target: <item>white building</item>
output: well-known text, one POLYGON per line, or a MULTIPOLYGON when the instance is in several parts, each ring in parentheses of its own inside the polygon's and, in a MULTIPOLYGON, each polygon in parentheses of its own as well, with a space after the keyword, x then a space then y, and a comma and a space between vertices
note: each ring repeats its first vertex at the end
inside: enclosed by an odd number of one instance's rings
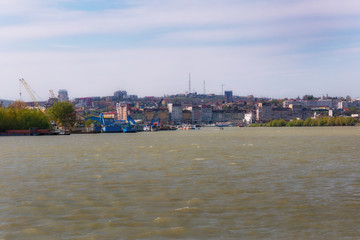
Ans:
POLYGON ((121 103, 116 103, 116 108, 118 119, 119 120, 127 120, 127 116, 129 115, 129 104, 123 102, 121 103))
POLYGON ((251 124, 255 122, 254 116, 253 112, 248 112, 250 113, 245 113, 244 118, 244 122, 247 124, 251 124))
POLYGON ((169 113, 171 114, 171 122, 177 123, 181 123, 182 119, 182 108, 181 104, 179 104, 169 103, 168 106, 169 113))

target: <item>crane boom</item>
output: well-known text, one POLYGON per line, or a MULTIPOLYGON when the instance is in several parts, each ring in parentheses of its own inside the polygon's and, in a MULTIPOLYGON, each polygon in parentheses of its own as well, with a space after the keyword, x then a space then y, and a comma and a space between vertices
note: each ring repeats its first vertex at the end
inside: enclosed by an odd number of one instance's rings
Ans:
POLYGON ((50 97, 52 100, 54 104, 56 100, 56 98, 53 90, 49 90, 50 94, 50 97))
POLYGON ((38 102, 35 97, 26 81, 22 78, 21 80, 20 78, 20 81, 23 85, 30 96, 36 107, 40 109, 40 106, 38 102))

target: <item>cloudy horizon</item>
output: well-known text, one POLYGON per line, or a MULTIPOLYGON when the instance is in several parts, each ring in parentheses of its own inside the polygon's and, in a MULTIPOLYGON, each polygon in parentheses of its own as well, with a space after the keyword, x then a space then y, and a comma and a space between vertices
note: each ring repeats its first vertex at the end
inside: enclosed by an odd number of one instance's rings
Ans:
MULTIPOLYGON (((160 96, 188 91, 188 73, 192 75, 192 91, 203 92, 203 82, 206 81, 206 93, 220 94, 223 85, 225 90, 232 90, 235 95, 250 95, 279 98, 301 96, 306 94, 359 97, 360 82, 358 78, 360 71, 360 1, 308 0, 299 1, 277 0, 266 1, 232 0, 136 0, 130 1, 108 0, 105 4, 98 0, 57 0, 53 1, 37 0, 2 0, 0 4, 0 83, 0 99, 14 100, 19 98, 19 79, 24 78, 44 101, 49 97, 49 90, 67 89, 71 98, 91 96, 108 96, 119 90, 125 90, 130 94, 142 96, 160 96)), ((28 96, 23 95, 24 100, 30 100, 28 96)))

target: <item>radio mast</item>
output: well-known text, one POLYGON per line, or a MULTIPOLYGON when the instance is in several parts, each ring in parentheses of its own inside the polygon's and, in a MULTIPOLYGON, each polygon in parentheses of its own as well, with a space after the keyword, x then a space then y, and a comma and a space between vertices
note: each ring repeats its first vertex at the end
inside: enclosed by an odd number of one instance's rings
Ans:
POLYGON ((188 92, 190 95, 191 91, 191 74, 189 71, 189 92, 188 92))

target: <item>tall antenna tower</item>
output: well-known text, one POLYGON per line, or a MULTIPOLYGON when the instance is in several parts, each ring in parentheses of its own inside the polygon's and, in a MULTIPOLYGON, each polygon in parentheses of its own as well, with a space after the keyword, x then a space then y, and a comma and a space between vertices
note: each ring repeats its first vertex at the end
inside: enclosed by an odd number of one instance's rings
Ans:
POLYGON ((189 71, 189 92, 188 92, 190 95, 191 91, 191 74, 189 71))
POLYGON ((203 94, 205 95, 206 94, 205 81, 203 81, 203 94))

